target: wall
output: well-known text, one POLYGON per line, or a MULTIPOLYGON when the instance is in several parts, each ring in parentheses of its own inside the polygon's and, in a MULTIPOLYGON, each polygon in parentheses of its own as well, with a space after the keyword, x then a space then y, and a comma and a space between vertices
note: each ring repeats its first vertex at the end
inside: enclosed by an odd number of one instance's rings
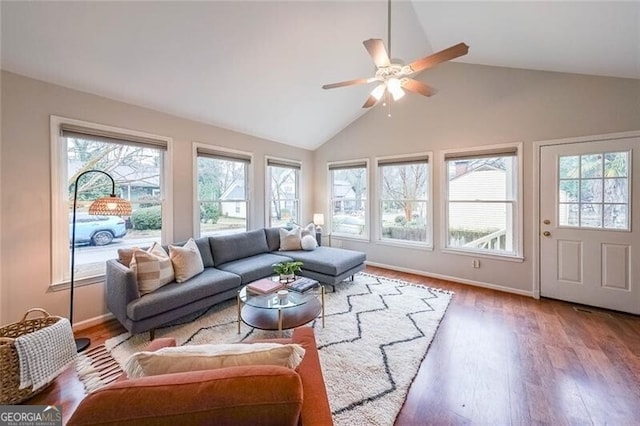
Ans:
MULTIPOLYGON (((608 78, 453 63, 446 63, 424 73, 418 78, 440 91, 429 99, 412 93, 391 106, 391 118, 387 117, 388 109, 378 106, 342 131, 315 152, 316 210, 328 212, 327 176, 326 165, 328 161, 369 158, 373 166, 375 156, 433 151, 436 159, 430 163, 434 170, 434 251, 390 247, 379 243, 342 240, 342 247, 364 250, 370 261, 430 274, 446 276, 526 294, 532 293, 533 279, 532 248, 535 229, 533 221, 533 141, 636 130, 640 129, 640 80, 608 78), (524 263, 481 258, 481 269, 472 269, 470 257, 442 252, 442 167, 438 160, 443 149, 470 147, 524 141, 524 263)), ((371 170, 370 187, 373 181, 375 170, 371 170)))
MULTIPOLYGON (((0 151, 1 224, 0 241, 2 277, 0 322, 5 323, 16 321, 30 307, 39 306, 56 315, 68 316, 69 291, 50 290, 51 251, 50 140, 50 115, 54 115, 141 131, 173 138, 173 176, 174 214, 173 239, 177 241, 191 237, 193 232, 192 140, 254 153, 251 222, 253 228, 264 226, 265 176, 264 155, 302 160, 301 193, 311 193, 313 177, 312 152, 192 121, 31 79, 2 71, 2 144, 0 151)), ((107 313, 101 284, 78 287, 75 294, 74 317, 80 322, 107 313)), ((312 219, 311 200, 301 205, 301 216, 304 222, 312 219)))

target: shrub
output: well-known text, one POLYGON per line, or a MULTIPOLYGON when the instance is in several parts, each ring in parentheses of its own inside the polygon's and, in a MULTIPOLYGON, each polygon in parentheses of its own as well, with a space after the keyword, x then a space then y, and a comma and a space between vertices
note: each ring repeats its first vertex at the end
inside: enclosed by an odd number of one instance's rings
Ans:
POLYGON ((133 229, 138 230, 156 230, 161 229, 162 220, 161 219, 161 206, 154 206, 152 207, 141 208, 133 212, 131 217, 131 221, 133 225, 133 229))
POLYGON ((220 216, 220 213, 217 207, 213 204, 209 203, 205 203, 205 204, 201 206, 200 213, 200 219, 203 224, 208 222, 212 224, 216 224, 220 216))

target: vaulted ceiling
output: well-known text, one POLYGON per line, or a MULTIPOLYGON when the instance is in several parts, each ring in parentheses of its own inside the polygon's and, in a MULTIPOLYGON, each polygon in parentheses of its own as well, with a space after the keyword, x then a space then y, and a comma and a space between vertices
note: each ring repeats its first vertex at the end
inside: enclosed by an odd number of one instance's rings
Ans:
MULTIPOLYGON (((313 1, 109 2, 1 1, 1 67, 11 72, 295 146, 314 150, 367 111, 360 108, 372 86, 366 85, 322 91, 324 83, 372 76, 375 69, 361 42, 369 38, 383 38, 387 44, 387 1, 332 1, 313 1)), ((392 4, 391 56, 409 62, 463 41, 471 47, 468 55, 457 60, 467 63, 640 79, 640 2, 541 2, 444 2, 395 0, 392 4)), ((428 81, 428 69, 420 78, 428 81)))

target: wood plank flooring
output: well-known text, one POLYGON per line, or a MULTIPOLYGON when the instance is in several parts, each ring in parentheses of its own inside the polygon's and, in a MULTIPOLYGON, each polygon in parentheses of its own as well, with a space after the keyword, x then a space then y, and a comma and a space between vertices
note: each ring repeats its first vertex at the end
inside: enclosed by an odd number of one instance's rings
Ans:
MULTIPOLYGON (((455 295, 410 390, 405 403, 396 421, 396 425, 463 424, 519 425, 540 424, 604 424, 625 425, 640 424, 640 317, 546 299, 541 300, 367 266, 366 272, 454 291, 455 295)), ((32 404, 62 404, 65 423, 83 396, 83 388, 72 369, 64 373, 42 393, 26 402, 32 404)), ((84 335, 90 337, 94 346, 108 338, 125 331, 114 321, 86 330, 84 335)))

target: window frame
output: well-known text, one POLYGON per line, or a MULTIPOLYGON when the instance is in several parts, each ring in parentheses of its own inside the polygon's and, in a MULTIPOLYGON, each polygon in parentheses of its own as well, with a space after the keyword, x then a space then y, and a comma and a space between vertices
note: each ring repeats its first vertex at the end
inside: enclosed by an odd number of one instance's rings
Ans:
POLYGON ((363 158, 359 159, 327 162, 327 185, 329 189, 329 203, 327 211, 329 213, 326 221, 328 228, 330 237, 338 239, 350 239, 358 241, 370 241, 370 226, 371 216, 370 212, 371 194, 370 163, 368 158, 363 158), (365 169, 366 183, 366 199, 364 204, 365 210, 364 216, 365 222, 364 231, 362 236, 357 236, 353 234, 341 233, 333 233, 333 204, 334 200, 333 191, 333 176, 332 171, 335 170, 350 168, 361 168, 357 165, 363 165, 365 169))
POLYGON ((407 247, 418 249, 433 250, 434 245, 433 228, 433 215, 434 211, 433 192, 433 152, 430 151, 417 153, 378 157, 375 158, 376 170, 375 176, 376 178, 375 187, 376 189, 375 210, 374 214, 376 223, 376 242, 385 245, 407 247), (382 199, 383 189, 382 168, 397 161, 398 163, 415 164, 424 162, 427 166, 427 198, 424 200, 418 200, 426 202, 426 209, 427 219, 425 224, 427 241, 423 242, 388 238, 383 238, 382 225, 382 203, 387 200, 382 199))
POLYGON ((253 153, 199 142, 192 142, 192 165, 193 173, 192 177, 193 195, 193 201, 192 205, 193 209, 193 235, 197 238, 201 238, 200 219, 200 202, 198 194, 198 150, 209 151, 212 156, 217 155, 221 157, 228 157, 232 162, 234 158, 239 159, 245 158, 247 162, 245 169, 245 188, 246 218, 246 231, 252 229, 253 206, 252 199, 252 182, 254 158, 253 153))
POLYGON ((271 204, 273 200, 271 197, 272 191, 271 192, 272 186, 271 171, 270 167, 292 168, 296 170, 295 177, 295 196, 294 200, 296 204, 296 220, 293 222, 301 223, 301 212, 300 183, 302 168, 302 162, 303 161, 272 156, 265 156, 265 223, 267 227, 275 227, 271 222, 271 204))
POLYGON ((442 252, 445 253, 518 262, 524 262, 524 225, 523 202, 523 142, 500 144, 456 149, 444 150, 440 152, 441 177, 442 181, 441 191, 442 195, 441 215, 442 219, 441 238, 442 252), (516 181, 514 185, 515 196, 512 202, 513 208, 513 223, 512 227, 514 251, 510 253, 448 246, 449 224, 449 183, 447 161, 447 156, 464 157, 486 157, 499 156, 514 152, 515 164, 517 171, 513 176, 516 181))
MULTIPOLYGON (((62 141, 62 127, 67 126, 81 129, 98 134, 119 135, 124 141, 128 139, 136 142, 157 141, 159 146, 163 146, 165 150, 161 167, 163 189, 161 242, 172 241, 173 235, 173 201, 172 178, 173 138, 107 125, 59 116, 50 115, 51 172, 51 260, 50 287, 54 289, 65 288, 70 285, 69 268, 71 252, 69 245, 69 220, 68 207, 63 195, 68 191, 67 182, 62 178, 62 174, 67 175, 68 169, 67 146, 62 141)), ((104 282, 104 274, 74 279, 74 286, 80 286, 104 282)))

